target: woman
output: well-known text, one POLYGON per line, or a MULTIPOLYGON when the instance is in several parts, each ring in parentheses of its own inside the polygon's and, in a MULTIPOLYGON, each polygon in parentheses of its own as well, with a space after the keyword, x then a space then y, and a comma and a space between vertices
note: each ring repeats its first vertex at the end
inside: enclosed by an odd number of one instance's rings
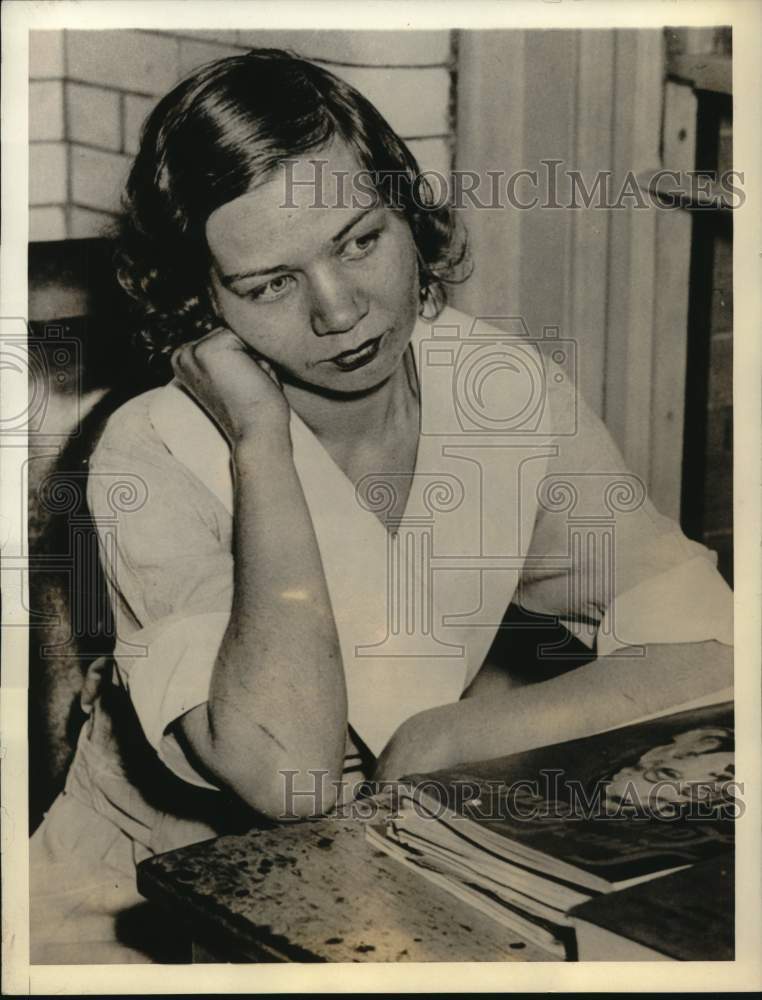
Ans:
POLYGON ((141 501, 119 516, 115 552, 104 534, 103 559, 113 585, 119 638, 113 676, 95 698, 66 786, 33 839, 33 871, 43 883, 35 893, 32 938, 38 961, 79 961, 84 941, 86 961, 141 961, 153 956, 149 944, 125 941, 126 912, 138 904, 133 865, 148 855, 251 823, 252 811, 277 820, 326 813, 351 799, 362 776, 384 779, 583 735, 727 686, 730 681, 728 594, 706 550, 687 539, 640 495, 608 435, 555 365, 529 344, 443 306, 445 286, 464 257, 448 209, 433 203, 409 150, 365 99, 326 71, 278 50, 259 50, 204 67, 164 98, 149 117, 129 182, 121 244, 121 281, 141 307, 144 336, 155 355, 172 361, 174 383, 134 398, 110 419, 90 463, 89 501, 96 522, 108 523, 115 482, 130 481, 141 501), (505 662, 498 628, 509 604, 520 600, 531 623, 557 614, 591 646, 590 663, 537 684, 518 685, 521 663, 505 662), (569 513, 558 499, 558 483, 582 471, 574 498, 583 506, 624 488, 630 503, 607 505, 614 562, 568 546, 569 513), (626 643, 647 643, 638 658, 603 656, 626 643))
POLYGON ((678 815, 688 807, 705 810, 696 814, 707 816, 707 807, 726 817, 732 816, 728 809, 734 807, 734 794, 739 790, 735 782, 734 731, 721 727, 704 727, 676 734, 669 744, 654 747, 646 752, 635 763, 619 768, 610 779, 606 788, 607 805, 613 810, 629 809, 644 812, 649 809, 656 809, 665 817, 678 815))

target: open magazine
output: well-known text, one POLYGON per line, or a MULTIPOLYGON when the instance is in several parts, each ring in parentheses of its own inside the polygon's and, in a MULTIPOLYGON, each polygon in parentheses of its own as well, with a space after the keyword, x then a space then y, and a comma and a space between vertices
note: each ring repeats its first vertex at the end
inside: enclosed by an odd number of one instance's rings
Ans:
POLYGON ((369 827, 368 836, 378 848, 560 957, 575 956, 575 939, 569 910, 597 897, 684 869, 732 850, 738 790, 734 772, 733 701, 725 700, 635 722, 611 731, 510 756, 406 778, 397 793, 395 809, 383 826, 369 827))

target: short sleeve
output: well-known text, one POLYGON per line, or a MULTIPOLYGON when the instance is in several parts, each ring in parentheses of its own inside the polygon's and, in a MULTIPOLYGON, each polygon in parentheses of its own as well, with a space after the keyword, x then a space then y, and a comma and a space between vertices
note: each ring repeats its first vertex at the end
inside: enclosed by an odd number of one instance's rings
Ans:
POLYGON ((188 763, 170 730, 181 716, 206 701, 217 654, 229 620, 233 589, 233 565, 230 536, 230 517, 211 493, 171 455, 153 430, 141 396, 113 415, 91 459, 88 481, 88 503, 98 535, 102 561, 110 585, 117 635, 114 656, 119 677, 128 691, 145 736, 167 766, 187 782, 212 788, 188 763))
POLYGON ((146 738, 166 766, 185 781, 201 787, 214 788, 191 767, 171 730, 173 724, 190 710, 207 702, 213 666, 229 620, 228 612, 208 612, 187 617, 165 620, 131 635, 128 644, 118 640, 114 656, 127 683, 131 699, 146 738))
POLYGON ((519 600, 527 609, 558 616, 577 635, 603 655, 626 645, 715 640, 732 644, 732 592, 716 569, 716 553, 687 538, 675 521, 659 513, 649 498, 643 481, 627 468, 610 434, 566 377, 550 390, 550 404, 564 416, 564 424, 553 423, 552 453, 538 491, 538 511, 526 565, 519 590, 519 600))

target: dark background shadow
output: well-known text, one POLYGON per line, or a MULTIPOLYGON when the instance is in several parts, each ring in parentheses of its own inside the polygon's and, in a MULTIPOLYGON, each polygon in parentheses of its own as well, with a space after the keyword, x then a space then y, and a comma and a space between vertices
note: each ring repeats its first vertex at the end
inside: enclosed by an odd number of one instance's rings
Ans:
POLYGON ((84 716, 79 706, 79 694, 88 664, 113 648, 113 621, 97 553, 97 541, 85 501, 88 459, 108 417, 126 400, 160 382, 133 341, 131 304, 115 279, 112 241, 107 238, 36 243, 29 246, 29 368, 30 372, 29 459, 27 464, 30 640, 29 687, 30 830, 34 829, 61 788, 84 716))

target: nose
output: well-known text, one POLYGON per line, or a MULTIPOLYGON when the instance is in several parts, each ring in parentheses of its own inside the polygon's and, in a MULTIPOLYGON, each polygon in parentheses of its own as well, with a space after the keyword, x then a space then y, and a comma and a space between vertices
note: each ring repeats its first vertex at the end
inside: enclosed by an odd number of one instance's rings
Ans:
POLYGON ((345 270, 333 264, 329 264, 312 273, 311 280, 312 301, 311 306, 311 322, 314 333, 319 336, 347 332, 352 329, 364 318, 368 311, 368 298, 364 291, 351 280, 345 270))

